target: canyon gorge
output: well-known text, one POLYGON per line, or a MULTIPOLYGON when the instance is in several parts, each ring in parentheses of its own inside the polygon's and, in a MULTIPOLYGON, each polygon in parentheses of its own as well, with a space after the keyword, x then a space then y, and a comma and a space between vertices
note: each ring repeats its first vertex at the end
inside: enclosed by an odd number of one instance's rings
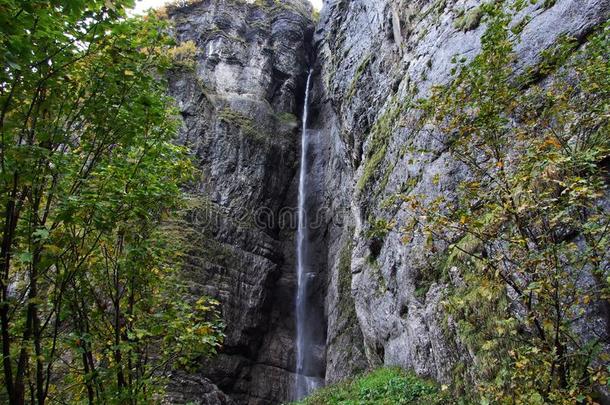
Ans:
MULTIPOLYGON (((194 64, 173 69, 169 76, 170 90, 183 121, 178 142, 189 147, 200 172, 193 188, 184 228, 193 242, 182 273, 194 297, 209 296, 220 300, 226 335, 222 350, 193 373, 175 372, 168 393, 174 403, 271 405, 294 400, 299 373, 317 385, 334 383, 379 366, 398 366, 443 384, 450 384, 457 369, 465 381, 475 357, 447 320, 442 305, 449 287, 462 281, 454 270, 445 277, 429 277, 429 251, 423 234, 405 240, 400 224, 406 223, 410 208, 408 202, 391 198, 397 194, 455 197, 459 183, 468 176, 466 169, 451 155, 446 144, 418 125, 419 111, 410 101, 429 96, 433 86, 451 82, 455 60, 471 61, 481 50, 481 38, 488 29, 478 10, 482 2, 471 0, 326 0, 319 17, 307 0, 258 1, 200 0, 166 8, 177 43, 194 43, 194 64), (308 192, 302 204, 307 213, 307 245, 303 276, 307 283, 303 319, 307 337, 307 360, 298 371, 297 328, 297 241, 299 189, 304 179, 308 192), (308 109, 306 148, 301 147, 304 109, 308 109), (396 225, 379 231, 379 223, 396 225), (386 123, 392 110, 397 116, 386 123), (299 175, 304 162, 308 170, 299 175)), ((540 64, 543 53, 565 36, 574 37, 583 48, 589 37, 610 17, 610 0, 558 0, 527 3, 512 18, 511 25, 520 27, 520 39, 514 43, 514 72, 523 72, 540 64)), ((593 307, 585 334, 605 334, 603 308, 593 307)))

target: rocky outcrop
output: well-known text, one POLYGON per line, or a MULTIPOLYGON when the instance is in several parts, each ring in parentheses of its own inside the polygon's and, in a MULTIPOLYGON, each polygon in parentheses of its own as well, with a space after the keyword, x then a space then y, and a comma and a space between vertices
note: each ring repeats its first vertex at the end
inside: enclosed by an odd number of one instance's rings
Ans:
MULTIPOLYGON (((405 224, 409 210, 407 206, 390 198, 398 193, 435 197, 441 194, 450 197, 465 174, 463 168, 453 160, 442 143, 419 131, 416 124, 417 110, 403 107, 399 124, 386 129, 383 139, 372 136, 374 126, 384 121, 396 100, 410 100, 426 97, 432 85, 447 83, 451 78, 452 58, 471 60, 480 50, 480 39, 486 28, 476 10, 481 2, 468 0, 379 0, 328 0, 325 5, 316 35, 317 61, 317 128, 327 136, 326 174, 327 204, 331 211, 342 218, 342 225, 329 224, 328 241, 329 285, 326 305, 328 318, 327 381, 334 381, 350 375, 364 365, 398 365, 444 382, 450 381, 452 368, 458 363, 469 364, 471 356, 458 340, 449 338, 442 327, 444 316, 439 305, 448 286, 440 281, 426 282, 428 252, 422 237, 404 242, 399 227, 389 230, 383 238, 371 235, 375 220, 405 224), (423 157, 418 150, 432 151, 431 157, 423 157)), ((516 43, 516 71, 535 65, 543 51, 553 45, 563 33, 581 39, 610 16, 610 0, 558 0, 530 5, 516 16, 513 23, 523 28, 520 42, 516 43)))
POLYGON ((200 405, 232 405, 236 404, 230 398, 208 379, 200 375, 190 374, 191 375, 179 374, 172 375, 168 390, 170 394, 167 399, 163 404, 179 404, 196 403, 200 405))
POLYGON ((200 377, 176 378, 170 389, 177 403, 225 403, 229 396, 236 404, 270 404, 288 399, 294 377, 294 309, 293 232, 285 207, 296 206, 295 182, 300 134, 299 119, 311 52, 310 46, 313 29, 311 5, 305 0, 265 1, 242 1, 202 0, 167 8, 177 43, 177 57, 182 66, 175 69, 169 76, 170 89, 184 122, 179 141, 192 149, 200 173, 191 190, 191 204, 184 229, 192 240, 184 272, 194 296, 207 295, 217 298, 221 303, 226 335, 224 346, 218 357, 202 365, 200 377), (279 218, 287 222, 280 225, 279 218))

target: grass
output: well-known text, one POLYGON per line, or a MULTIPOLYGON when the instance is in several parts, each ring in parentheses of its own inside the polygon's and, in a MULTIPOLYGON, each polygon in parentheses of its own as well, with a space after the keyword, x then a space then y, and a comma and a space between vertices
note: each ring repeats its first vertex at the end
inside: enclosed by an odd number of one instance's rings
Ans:
POLYGON ((309 397, 291 405, 422 405, 447 404, 451 403, 448 397, 442 394, 436 384, 418 377, 410 372, 406 372, 398 368, 382 368, 339 384, 321 389, 309 397))

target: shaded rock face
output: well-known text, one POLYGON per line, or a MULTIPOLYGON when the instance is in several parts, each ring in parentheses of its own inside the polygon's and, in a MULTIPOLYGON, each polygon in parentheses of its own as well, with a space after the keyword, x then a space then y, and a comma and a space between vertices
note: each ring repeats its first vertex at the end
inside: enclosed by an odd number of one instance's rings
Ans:
POLYGON ((176 377, 169 389, 175 403, 268 404, 281 402, 289 398, 294 380, 294 229, 291 225, 291 212, 284 207, 296 207, 296 192, 302 101, 309 64, 313 31, 310 5, 306 0, 264 1, 249 2, 243 1, 204 0, 191 2, 184 7, 170 7, 168 12, 173 25, 173 33, 178 43, 195 45, 195 64, 186 62, 169 75, 170 93, 175 97, 184 122, 179 141, 190 146, 201 175, 191 189, 192 199, 189 213, 183 226, 191 241, 184 273, 194 296, 209 295, 221 302, 226 331, 224 347, 218 357, 202 365, 200 375, 176 377))
MULTIPOLYGON (((472 21, 466 26, 456 21, 461 11, 474 9, 482 2, 467 0, 434 1, 430 0, 327 0, 314 38, 317 51, 316 102, 315 109, 319 115, 312 120, 326 137, 325 173, 326 203, 331 211, 342 218, 341 224, 329 223, 327 232, 328 254, 328 289, 326 304, 328 320, 326 377, 328 382, 339 380, 366 366, 393 365, 414 369, 418 374, 449 383, 454 365, 472 363, 471 353, 441 327, 445 317, 439 305, 449 287, 439 281, 420 289, 422 276, 426 271, 428 254, 423 238, 416 237, 405 245, 399 229, 392 230, 382 239, 369 237, 372 223, 376 218, 404 225, 410 208, 399 202, 388 205, 388 198, 399 193, 428 196, 432 199, 441 194, 450 199, 457 185, 467 175, 464 168, 454 161, 443 144, 417 129, 417 111, 407 109, 401 112, 401 121, 384 140, 385 152, 379 153, 380 162, 372 172, 365 171, 366 160, 374 146, 371 141, 371 128, 390 107, 393 99, 406 100, 426 97, 432 85, 447 83, 451 78, 452 58, 471 60, 480 50, 480 39, 486 28, 480 21, 472 21), (433 150, 433 158, 424 158, 411 150, 433 150), (413 146, 405 152, 405 145, 413 146)), ((550 47, 565 33, 585 42, 587 34, 610 16, 610 0, 558 0, 553 4, 540 1, 524 10, 516 18, 515 25, 526 15, 532 16, 515 47, 517 72, 538 62, 542 51, 550 47)))
POLYGON ((173 375, 168 390, 171 394, 163 404, 175 404, 196 403, 200 405, 232 405, 236 404, 230 398, 208 379, 200 375, 173 375))

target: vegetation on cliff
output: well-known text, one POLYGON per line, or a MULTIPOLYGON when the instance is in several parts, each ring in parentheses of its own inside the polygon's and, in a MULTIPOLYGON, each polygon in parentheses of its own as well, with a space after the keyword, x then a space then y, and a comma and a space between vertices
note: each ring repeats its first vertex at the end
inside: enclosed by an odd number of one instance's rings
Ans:
POLYGON ((191 178, 193 169, 185 149, 172 143, 179 124, 161 77, 172 61, 166 56, 171 46, 161 23, 153 19, 126 19, 124 7, 133 5, 133 1, 73 0, 60 1, 4 0, 0 1, 0 62, 0 169, 1 254, 0 259, 0 322, 3 364, 0 379, 0 402, 13 404, 78 403, 150 403, 160 399, 165 373, 174 366, 188 366, 194 357, 215 352, 222 340, 216 302, 205 298, 187 303, 175 271, 180 264, 180 240, 163 226, 183 203, 180 186, 191 178))
POLYGON ((540 65, 515 75, 513 47, 519 34, 510 28, 511 18, 496 3, 482 6, 488 28, 484 36, 482 53, 467 65, 460 66, 451 85, 435 88, 431 97, 420 103, 431 135, 446 143, 452 155, 467 169, 470 177, 459 185, 456 200, 441 197, 429 202, 425 196, 403 195, 415 214, 404 228, 405 238, 422 231, 435 258, 433 269, 437 278, 451 279, 454 285, 443 305, 447 315, 447 334, 453 329, 474 354, 473 385, 466 381, 463 365, 456 372, 454 391, 467 396, 477 403, 512 404, 556 404, 597 403, 601 392, 608 389, 610 359, 604 338, 591 333, 593 322, 607 323, 610 294, 608 189, 610 148, 610 74, 610 26, 600 27, 580 50, 577 41, 566 37, 543 56, 540 65))

